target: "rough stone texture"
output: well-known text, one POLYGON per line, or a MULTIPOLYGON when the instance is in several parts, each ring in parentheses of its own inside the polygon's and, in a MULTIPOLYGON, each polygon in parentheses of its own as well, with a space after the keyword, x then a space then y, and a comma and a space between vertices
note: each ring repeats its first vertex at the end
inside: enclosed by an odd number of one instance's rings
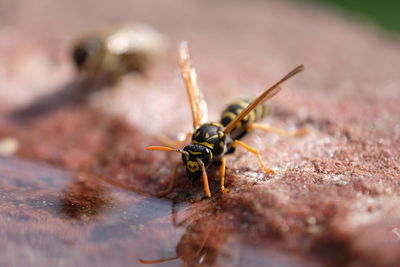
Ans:
POLYGON ((156 1, 114 1, 111 6, 105 1, 43 1, 1 2, 0 9, 8 11, 0 16, 0 78, 2 82, 0 93, 0 137, 15 137, 21 145, 14 158, 0 158, 0 245, 0 266, 13 266, 140 265, 138 259, 150 260, 177 256, 180 258, 163 264, 239 266, 393 266, 399 265, 400 233, 399 185, 400 97, 400 44, 398 40, 367 26, 321 9, 298 3, 256 1, 252 2, 156 1), (256 131, 245 137, 244 141, 259 148, 268 165, 276 171, 276 176, 265 176, 253 155, 240 149, 227 157, 227 183, 230 193, 222 196, 218 191, 218 168, 208 169, 213 198, 204 198, 201 183, 190 184, 180 169, 176 190, 165 199, 151 197, 166 186, 171 170, 179 156, 165 153, 144 151, 145 145, 158 144, 157 135, 164 134, 172 137, 191 129, 190 113, 176 64, 176 47, 181 38, 189 41, 200 84, 208 101, 211 119, 216 121, 225 104, 238 97, 255 96, 295 66, 304 62, 307 71, 285 84, 285 89, 271 101, 272 113, 266 122, 288 129, 306 126, 310 134, 300 138, 287 138, 256 131), (169 38, 169 49, 146 77, 126 76, 117 84, 105 88, 84 99, 74 97, 79 89, 74 80, 74 72, 68 58, 68 45, 76 35, 103 24, 123 22, 132 19, 154 25, 169 38))

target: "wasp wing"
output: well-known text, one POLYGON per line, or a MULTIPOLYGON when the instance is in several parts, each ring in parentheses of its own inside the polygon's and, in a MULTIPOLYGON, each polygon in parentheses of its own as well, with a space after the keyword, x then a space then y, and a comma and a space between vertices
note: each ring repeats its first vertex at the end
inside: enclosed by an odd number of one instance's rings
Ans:
POLYGON ((188 47, 186 42, 181 42, 179 50, 179 65, 181 72, 183 78, 185 83, 190 105, 192 111, 193 125, 194 129, 196 129, 201 125, 208 121, 208 115, 207 104, 202 93, 197 84, 196 77, 197 79, 196 70, 192 67, 188 47))
POLYGON ((280 80, 271 87, 264 92, 256 99, 247 106, 238 116, 225 127, 224 132, 225 134, 229 134, 242 119, 246 116, 255 108, 260 104, 269 99, 279 92, 282 89, 279 85, 293 76, 300 72, 304 70, 304 65, 300 65, 294 69, 286 75, 280 80))

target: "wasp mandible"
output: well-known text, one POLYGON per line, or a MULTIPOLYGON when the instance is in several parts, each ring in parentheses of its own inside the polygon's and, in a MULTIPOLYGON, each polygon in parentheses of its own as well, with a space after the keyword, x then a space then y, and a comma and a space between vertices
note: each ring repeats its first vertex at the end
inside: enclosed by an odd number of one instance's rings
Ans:
MULTIPOLYGON (((191 143, 182 149, 168 147, 166 146, 150 146, 145 149, 150 150, 160 150, 177 152, 182 154, 182 161, 186 168, 186 172, 187 176, 190 180, 194 181, 202 177, 205 194, 209 197, 211 197, 206 169, 213 163, 220 162, 220 172, 221 182, 220 186, 222 194, 228 192, 224 182, 226 162, 225 155, 234 151, 235 147, 241 146, 250 152, 256 155, 260 164, 267 174, 275 173, 267 167, 262 159, 258 150, 246 144, 240 140, 247 132, 255 128, 259 128, 265 130, 270 130, 282 135, 300 135, 304 132, 300 130, 292 133, 267 125, 262 125, 255 122, 266 116, 266 108, 263 103, 278 93, 281 89, 280 84, 287 80, 298 73, 304 70, 304 66, 300 65, 287 74, 253 101, 241 100, 235 102, 231 104, 223 111, 220 123, 211 122, 207 122, 207 106, 202 93, 197 84, 196 78, 196 72, 191 63, 188 47, 186 42, 181 42, 179 50, 179 65, 183 79, 185 83, 193 118, 193 133, 188 134, 191 138, 191 143)), ((160 197, 169 194, 173 189, 177 175, 178 167, 181 163, 177 163, 173 171, 170 183, 167 189, 159 193, 160 197)))

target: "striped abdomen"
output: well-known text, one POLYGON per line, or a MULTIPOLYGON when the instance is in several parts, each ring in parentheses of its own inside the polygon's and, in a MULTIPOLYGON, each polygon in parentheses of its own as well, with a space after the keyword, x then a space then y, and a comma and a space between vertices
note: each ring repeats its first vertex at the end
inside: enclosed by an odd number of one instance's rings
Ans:
MULTIPOLYGON (((266 115, 267 111, 266 107, 262 104, 254 109, 245 117, 238 123, 231 133, 232 139, 238 139, 243 136, 246 132, 246 127, 250 124, 255 122, 261 119, 266 115)), ((222 113, 221 120, 221 124, 224 126, 228 125, 231 121, 235 119, 241 111, 247 107, 251 101, 247 99, 242 99, 237 101, 236 101, 227 106, 227 107, 222 113)))

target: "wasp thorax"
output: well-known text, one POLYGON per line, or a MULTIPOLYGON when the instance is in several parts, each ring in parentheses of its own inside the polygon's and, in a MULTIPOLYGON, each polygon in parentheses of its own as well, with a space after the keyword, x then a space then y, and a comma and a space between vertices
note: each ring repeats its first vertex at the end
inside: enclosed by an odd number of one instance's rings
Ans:
POLYGON ((200 145, 191 144, 186 146, 183 150, 189 154, 182 154, 182 158, 184 165, 185 163, 187 175, 189 179, 194 180, 198 179, 202 174, 202 168, 207 168, 211 164, 212 158, 212 153, 210 149, 204 146, 200 145))

